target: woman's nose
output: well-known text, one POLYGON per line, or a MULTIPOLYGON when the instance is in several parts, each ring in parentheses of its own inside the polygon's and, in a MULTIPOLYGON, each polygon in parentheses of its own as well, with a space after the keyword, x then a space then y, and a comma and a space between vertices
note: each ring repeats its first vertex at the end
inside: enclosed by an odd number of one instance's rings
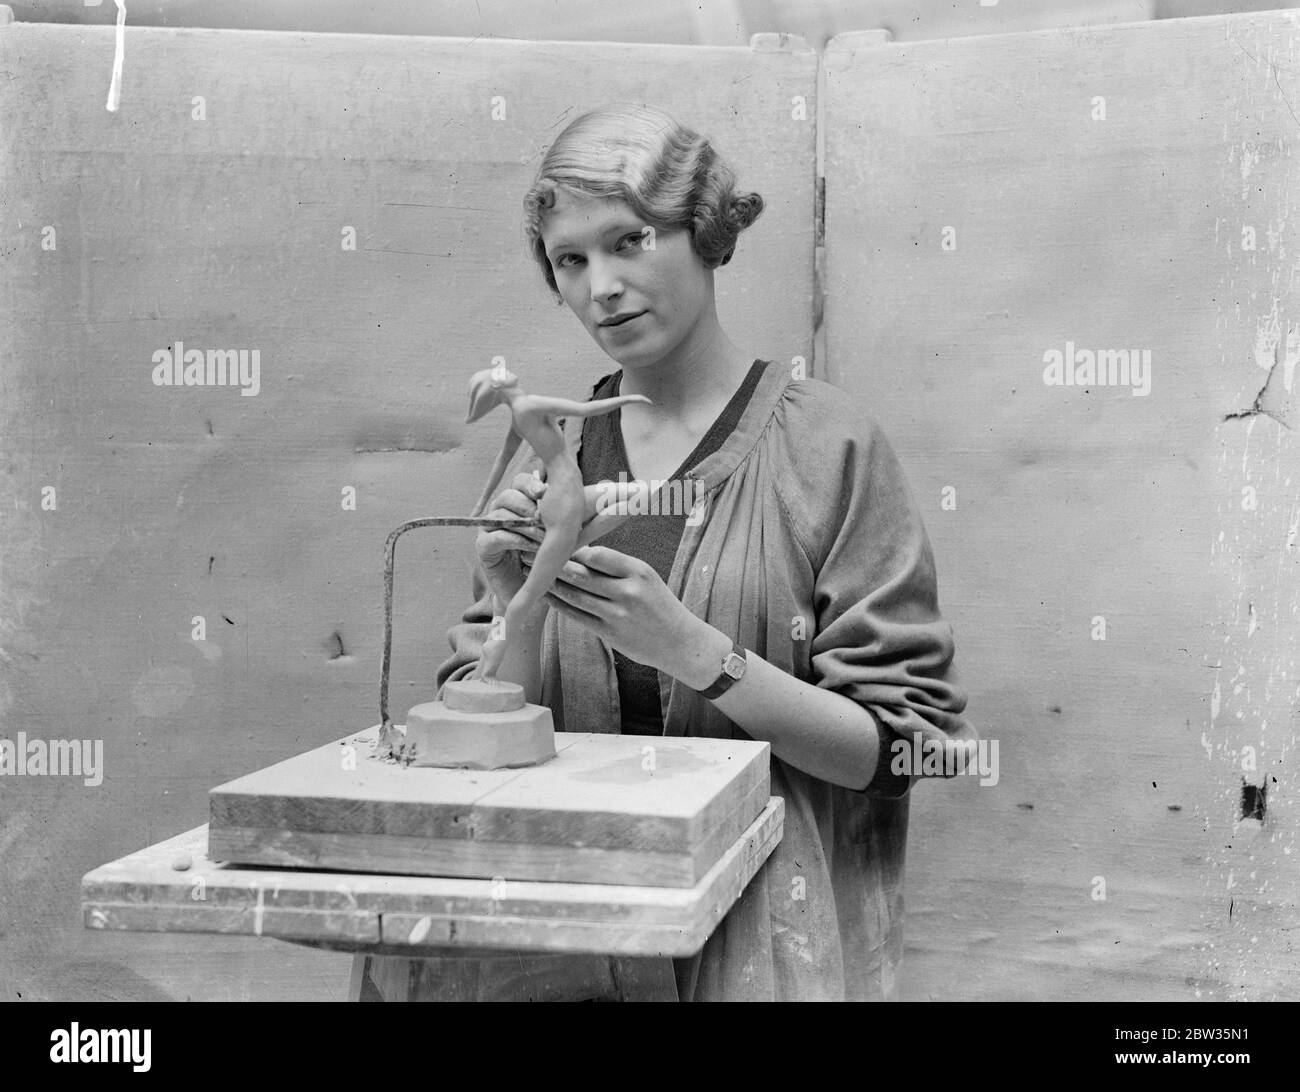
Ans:
POLYGON ((593 301, 602 302, 619 296, 623 289, 621 280, 615 268, 609 263, 598 261, 592 261, 589 266, 590 290, 593 301))

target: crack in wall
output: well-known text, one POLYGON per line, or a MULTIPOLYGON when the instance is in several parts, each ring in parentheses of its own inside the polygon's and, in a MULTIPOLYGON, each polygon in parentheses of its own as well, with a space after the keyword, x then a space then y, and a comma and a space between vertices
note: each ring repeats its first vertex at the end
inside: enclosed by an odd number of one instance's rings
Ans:
MULTIPOLYGON (((1296 359, 1288 350, 1284 355, 1283 341, 1279 338, 1274 350, 1274 360, 1265 381, 1250 408, 1224 415, 1223 421, 1243 419, 1259 416, 1267 416, 1288 429, 1293 429, 1291 395, 1296 359)), ((1286 340, 1289 347, 1293 339, 1289 336, 1286 340)))

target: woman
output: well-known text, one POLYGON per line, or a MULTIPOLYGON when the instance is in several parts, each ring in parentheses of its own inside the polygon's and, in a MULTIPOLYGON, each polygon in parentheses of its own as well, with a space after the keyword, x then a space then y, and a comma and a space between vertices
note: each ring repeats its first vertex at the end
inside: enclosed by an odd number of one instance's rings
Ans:
MULTIPOLYGON (((764 206, 757 193, 737 194, 733 174, 706 140, 657 110, 613 105, 575 119, 552 144, 525 199, 527 236, 546 283, 620 369, 598 382, 591 398, 642 395, 650 401, 565 426, 587 485, 616 479, 679 480, 704 492, 704 511, 636 516, 568 561, 550 595, 514 627, 499 676, 524 684, 529 699, 550 706, 560 729, 761 739, 772 745, 772 792, 787 804, 783 840, 697 957, 673 961, 678 997, 684 999, 862 999, 895 997, 901 956, 902 882, 910 777, 891 768, 893 740, 974 740, 954 673, 952 631, 939 615, 932 550, 894 454, 875 424, 847 394, 815 379, 797 379, 726 335, 715 312, 714 276, 764 206)), ((455 653, 438 671, 438 685, 473 673, 491 620, 492 592, 507 600, 523 581, 538 536, 498 530, 478 536, 475 604, 449 635, 455 653)), ((493 514, 532 516, 545 485, 525 473, 495 499, 493 514)))

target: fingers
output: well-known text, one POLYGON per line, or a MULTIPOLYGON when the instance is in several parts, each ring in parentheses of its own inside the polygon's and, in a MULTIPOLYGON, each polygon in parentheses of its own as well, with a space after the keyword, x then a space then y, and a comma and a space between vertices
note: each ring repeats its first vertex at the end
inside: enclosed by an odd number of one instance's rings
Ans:
POLYGON ((548 485, 535 475, 531 474, 518 474, 512 484, 512 488, 508 491, 518 495, 517 499, 522 498, 522 502, 526 507, 526 515, 532 517, 536 516, 538 501, 545 492, 548 485))
POLYGON ((528 496, 538 497, 545 491, 547 483, 541 480, 537 475, 530 473, 523 473, 516 475, 511 487, 528 496))
MULTIPOLYGON (((584 608, 590 613, 594 607, 609 605, 618 589, 616 582, 573 561, 568 561, 552 583, 549 593, 575 607, 584 608)), ((525 573, 531 572, 533 555, 521 557, 521 564, 525 573)))
POLYGON ((642 573, 644 562, 611 548, 597 545, 589 545, 576 550, 572 556, 573 560, 595 573, 615 577, 624 577, 642 573))
POLYGON ((515 558, 531 558, 539 548, 537 541, 527 536, 531 528, 482 530, 476 538, 475 547, 477 555, 486 569, 497 568, 508 561, 512 565, 516 564, 515 558))
POLYGON ((499 554, 515 551, 532 555, 539 549, 539 542, 525 535, 532 529, 522 528, 517 530, 504 529, 480 532, 479 543, 481 553, 485 552, 499 554))
MULTIPOLYGON (((545 492, 546 484, 530 474, 521 474, 516 476, 512 486, 502 491, 495 499, 489 517, 537 519, 537 498, 545 492)), ((513 535, 516 539, 522 535, 531 547, 542 541, 543 533, 542 528, 516 528, 509 532, 503 530, 488 532, 493 535, 513 535)), ((500 548, 519 548, 516 546, 507 546, 507 538, 495 539, 500 548)))
POLYGON ((605 635, 608 630, 603 620, 597 615, 584 610, 552 592, 548 592, 542 599, 553 609, 557 610, 574 618, 590 628, 598 635, 605 635))
POLYGON ((517 489, 511 488, 501 492, 493 502, 493 515, 499 514, 504 517, 518 517, 531 518, 535 516, 537 507, 533 499, 517 489))
POLYGON ((597 597, 604 598, 610 589, 610 581, 587 567, 571 560, 566 562, 557 578, 572 587, 597 597))

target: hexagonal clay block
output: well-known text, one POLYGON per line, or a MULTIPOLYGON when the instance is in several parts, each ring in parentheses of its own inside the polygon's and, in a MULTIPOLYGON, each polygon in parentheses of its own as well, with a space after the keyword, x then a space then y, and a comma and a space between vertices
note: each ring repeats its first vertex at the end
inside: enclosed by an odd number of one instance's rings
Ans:
POLYGON ((436 701, 413 706, 407 716, 405 740, 412 766, 459 767, 484 770, 538 765, 556 756, 552 712, 544 706, 529 704, 518 710, 481 714, 467 713, 449 709, 444 702, 436 701))

